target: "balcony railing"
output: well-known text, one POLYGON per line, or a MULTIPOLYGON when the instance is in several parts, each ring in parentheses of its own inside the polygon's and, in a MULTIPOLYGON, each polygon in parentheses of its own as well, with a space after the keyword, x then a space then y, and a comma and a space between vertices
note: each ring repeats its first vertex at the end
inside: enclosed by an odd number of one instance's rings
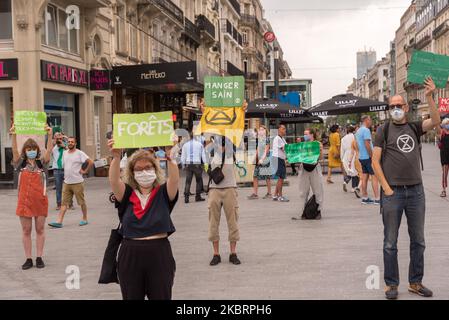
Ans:
POLYGON ((239 0, 228 0, 231 5, 240 16, 240 5, 238 1, 239 0))
POLYGON ((201 31, 203 31, 209 35, 214 41, 216 32, 215 31, 215 27, 211 21, 205 16, 203 15, 199 15, 197 18, 196 23, 198 27, 201 31))
POLYGON ((256 31, 258 31, 259 32, 261 27, 260 23, 256 16, 247 14, 241 14, 241 23, 245 25, 255 27, 256 31))
POLYGON ((448 20, 446 20, 435 29, 432 34, 435 40, 436 39, 440 37, 446 33, 449 29, 448 20))
POLYGON ((177 21, 183 25, 184 23, 184 14, 182 10, 171 1, 169 0, 149 0, 150 4, 152 4, 158 7, 159 7, 165 12, 177 21))
POLYGON ((423 48, 430 43, 432 39, 430 35, 426 35, 415 44, 415 48, 418 49, 418 50, 423 48))
POLYGON ((227 67, 227 72, 232 76, 244 76, 244 72, 234 65, 229 61, 226 61, 227 67))
POLYGON ((250 73, 246 73, 245 77, 247 80, 251 80, 258 81, 259 79, 259 74, 256 72, 252 72, 250 73))
POLYGON ((184 34, 191 39, 196 43, 199 45, 200 43, 200 29, 192 22, 189 19, 185 18, 184 27, 184 34))
POLYGON ((227 34, 233 39, 241 46, 243 45, 243 38, 242 34, 238 32, 238 31, 232 24, 228 19, 226 19, 223 24, 222 27, 222 31, 226 34, 227 34))
POLYGON ((264 59, 262 53, 260 51, 256 51, 256 57, 262 62, 264 62, 264 59))

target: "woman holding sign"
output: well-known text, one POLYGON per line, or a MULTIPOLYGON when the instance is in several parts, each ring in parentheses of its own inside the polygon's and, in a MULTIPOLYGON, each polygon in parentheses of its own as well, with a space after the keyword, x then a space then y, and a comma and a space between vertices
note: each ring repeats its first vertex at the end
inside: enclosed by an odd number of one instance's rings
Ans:
POLYGON ((9 131, 12 136, 13 163, 19 172, 18 185, 18 199, 16 215, 19 216, 22 227, 22 238, 26 258, 26 262, 22 265, 22 269, 26 270, 33 267, 31 234, 32 230, 32 220, 35 219, 36 241, 36 254, 37 252, 36 265, 37 268, 44 268, 45 265, 42 259, 45 237, 44 229, 46 217, 48 216, 48 199, 46 189, 46 167, 50 161, 52 147, 52 129, 47 125, 45 125, 45 130, 48 134, 46 151, 42 154, 38 144, 35 140, 31 139, 26 140, 19 153, 17 143, 17 138, 14 124, 9 131))
MULTIPOLYGON (((311 189, 316 199, 316 203, 319 205, 318 210, 318 214, 315 219, 320 221, 323 202, 323 196, 324 192, 322 171, 319 162, 323 156, 323 147, 320 142, 320 154, 317 163, 311 164, 302 163, 299 174, 299 190, 300 206, 299 211, 302 215, 304 210, 307 201, 308 201, 310 189, 311 189)), ((311 142, 318 141, 318 137, 316 131, 313 129, 309 129, 304 132, 305 140, 311 142)), ((300 220, 296 217, 293 217, 292 220, 300 220)), ((304 215, 301 219, 305 219, 304 215)))
POLYGON ((176 267, 168 237, 176 231, 170 216, 178 198, 179 171, 176 161, 171 158, 177 152, 170 147, 166 149, 168 177, 165 183, 164 174, 153 154, 148 151, 142 150, 137 151, 129 158, 125 169, 126 183, 120 179, 120 158, 123 151, 114 148, 114 140, 110 139, 108 144, 113 156, 109 172, 109 180, 116 199, 116 205, 121 223, 120 232, 123 238, 118 256, 117 270, 122 294, 124 300, 143 300, 147 297, 156 300, 171 300, 172 289, 176 267))

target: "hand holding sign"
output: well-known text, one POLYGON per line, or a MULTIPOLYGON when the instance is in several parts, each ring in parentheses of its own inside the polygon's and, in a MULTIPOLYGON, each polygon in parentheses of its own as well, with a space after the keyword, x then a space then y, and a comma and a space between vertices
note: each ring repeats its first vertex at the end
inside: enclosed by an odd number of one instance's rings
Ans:
POLYGON ((424 80, 425 87, 425 95, 428 96, 432 96, 432 95, 435 91, 436 90, 436 86, 432 78, 433 77, 429 77, 424 80))

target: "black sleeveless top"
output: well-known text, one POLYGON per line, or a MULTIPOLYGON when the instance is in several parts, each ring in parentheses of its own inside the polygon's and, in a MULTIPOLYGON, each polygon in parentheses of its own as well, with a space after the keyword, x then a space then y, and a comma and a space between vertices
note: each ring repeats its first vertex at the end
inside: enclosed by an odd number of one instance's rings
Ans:
POLYGON ((121 202, 116 201, 115 205, 118 210, 119 217, 122 224, 121 233, 123 237, 129 239, 150 237, 157 234, 165 233, 169 236, 176 231, 170 216, 173 209, 178 199, 178 193, 173 201, 170 201, 167 191, 166 183, 152 190, 152 192, 145 208, 142 208, 140 201, 133 189, 128 185, 126 185, 125 193, 121 202))

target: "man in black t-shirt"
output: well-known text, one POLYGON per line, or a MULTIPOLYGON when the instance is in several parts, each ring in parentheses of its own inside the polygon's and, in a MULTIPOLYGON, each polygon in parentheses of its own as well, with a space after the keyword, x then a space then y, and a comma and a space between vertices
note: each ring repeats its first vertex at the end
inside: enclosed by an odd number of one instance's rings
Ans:
POLYGON ((398 233, 403 212, 406 214, 410 241, 409 291, 424 297, 429 297, 433 295, 432 291, 422 285, 422 281, 424 273, 424 253, 425 247, 424 232, 425 210, 425 197, 421 173, 421 151, 420 138, 426 132, 433 129, 440 124, 440 117, 432 94, 436 88, 432 79, 428 78, 425 82, 425 92, 430 112, 431 118, 423 121, 408 123, 406 115, 410 108, 402 96, 395 96, 390 98, 389 105, 391 120, 387 122, 377 130, 374 146, 373 161, 373 169, 382 187, 381 213, 383 217, 384 233, 383 255, 384 259, 384 278, 387 287, 385 293, 387 299, 397 299, 398 295, 399 275, 397 256, 397 245, 398 233))

